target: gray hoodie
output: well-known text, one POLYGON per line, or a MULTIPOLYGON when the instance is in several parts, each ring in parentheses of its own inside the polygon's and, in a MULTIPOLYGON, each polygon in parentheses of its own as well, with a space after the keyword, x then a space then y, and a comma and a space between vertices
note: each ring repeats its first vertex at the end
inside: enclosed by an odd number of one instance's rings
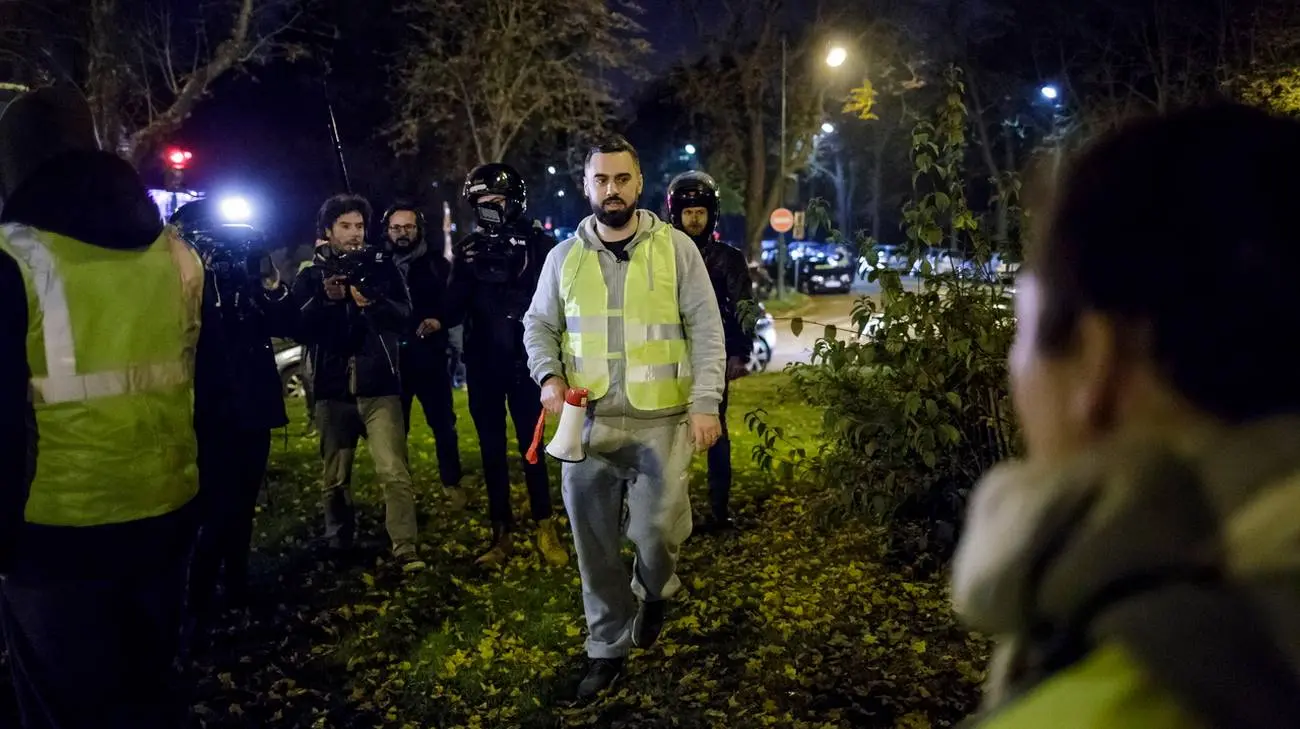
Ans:
MULTIPOLYGON (((672 238, 675 245, 679 309, 685 329, 693 378, 689 413, 718 414, 725 380, 725 349, 722 322, 718 304, 701 255, 693 241, 682 232, 672 228, 672 238)), ((609 308, 623 309, 626 265, 601 243, 596 233, 594 216, 589 216, 579 225, 575 236, 562 242, 548 255, 530 307, 524 318, 524 339, 531 375, 539 384, 550 375, 565 376, 561 348, 561 336, 565 328, 564 303, 561 298, 560 272, 566 255, 577 245, 585 246, 593 255, 589 260, 598 262, 609 292, 609 308)), ((686 408, 651 411, 636 410, 627 400, 624 387, 624 358, 610 359, 610 389, 593 407, 596 417, 631 417, 630 425, 658 425, 668 418, 677 418, 686 412, 686 408)), ((635 247, 660 228, 669 225, 649 211, 638 210, 637 231, 625 251, 630 255, 635 247)), ((611 327, 609 345, 613 352, 623 352, 622 327, 611 327)))

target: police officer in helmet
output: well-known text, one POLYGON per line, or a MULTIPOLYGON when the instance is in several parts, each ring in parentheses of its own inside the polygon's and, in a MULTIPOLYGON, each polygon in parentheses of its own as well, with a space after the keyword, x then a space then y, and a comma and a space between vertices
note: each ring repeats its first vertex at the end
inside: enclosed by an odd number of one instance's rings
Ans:
MULTIPOLYGON (((719 187, 712 177, 701 171, 690 171, 677 176, 670 183, 667 198, 667 206, 672 225, 687 234, 699 247, 721 311, 727 359, 726 382, 747 375, 752 342, 741 321, 740 302, 753 300, 752 286, 743 252, 718 240, 715 236, 719 214, 719 187)), ((725 385, 720 411, 723 436, 708 450, 708 478, 712 520, 706 529, 729 529, 733 524, 728 511, 732 478, 731 449, 726 422, 729 387, 725 385)))
MULTIPOLYGON (((529 446, 541 410, 539 386, 530 378, 524 346, 522 318, 530 305, 544 261, 556 240, 537 223, 526 217, 526 186, 518 171, 504 164, 486 164, 471 171, 463 188, 463 200, 473 208, 478 229, 454 245, 446 327, 464 323, 464 349, 470 410, 478 434, 493 533, 491 547, 477 561, 486 567, 503 563, 513 551, 514 520, 510 504, 510 475, 507 463, 506 411, 508 406, 521 456, 529 446)), ((556 534, 546 464, 525 464, 523 469, 533 517, 538 525, 538 547, 547 561, 554 565, 566 564, 568 557, 556 534)))

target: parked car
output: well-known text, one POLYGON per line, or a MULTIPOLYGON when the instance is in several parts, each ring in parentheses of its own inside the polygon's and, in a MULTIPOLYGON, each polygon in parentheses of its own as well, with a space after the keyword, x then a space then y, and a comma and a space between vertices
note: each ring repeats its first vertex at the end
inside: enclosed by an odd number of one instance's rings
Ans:
POLYGON ((275 340, 276 352, 275 357, 277 368, 279 372, 285 397, 298 398, 306 395, 303 371, 303 363, 305 355, 305 346, 286 340, 275 340))

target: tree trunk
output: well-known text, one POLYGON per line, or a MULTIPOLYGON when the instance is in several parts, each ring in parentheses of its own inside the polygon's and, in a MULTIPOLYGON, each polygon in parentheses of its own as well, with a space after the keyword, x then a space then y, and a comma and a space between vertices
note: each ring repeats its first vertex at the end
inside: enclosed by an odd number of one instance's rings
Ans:
POLYGON ((92 0, 87 75, 87 95, 101 149, 116 153, 121 152, 123 139, 123 124, 120 115, 122 88, 121 70, 118 63, 117 42, 120 30, 116 27, 117 11, 117 0, 92 0))
POLYGON ((747 100, 749 119, 748 150, 748 173, 745 191, 745 211, 747 247, 750 260, 758 260, 761 256, 763 233, 767 226, 768 212, 766 208, 767 188, 768 141, 764 129, 763 97, 761 90, 753 93, 759 98, 747 100))
POLYGON ((872 152, 872 166, 870 182, 870 189, 871 201, 869 213, 871 218, 871 237, 878 243, 885 243, 881 240, 882 228, 881 214, 883 191, 883 176, 884 154, 887 147, 892 127, 887 127, 882 130, 878 130, 872 152))
POLYGON ((843 154, 836 154, 834 180, 836 195, 837 224, 840 232, 847 239, 852 239, 853 235, 852 224, 852 216, 848 175, 843 154))

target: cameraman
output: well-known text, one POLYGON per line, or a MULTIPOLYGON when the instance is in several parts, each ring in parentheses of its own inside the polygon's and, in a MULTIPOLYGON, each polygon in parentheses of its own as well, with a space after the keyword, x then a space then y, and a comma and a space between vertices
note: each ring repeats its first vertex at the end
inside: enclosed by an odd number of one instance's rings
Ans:
POLYGON ((269 259, 262 234, 248 225, 223 223, 211 200, 203 199, 182 206, 170 220, 184 239, 199 252, 205 266, 204 331, 198 356, 222 366, 197 371, 195 398, 195 426, 198 442, 200 489, 196 512, 199 530, 190 568, 185 634, 201 641, 215 613, 214 600, 219 580, 223 585, 226 608, 245 608, 248 595, 248 562, 256 503, 266 473, 272 430, 289 424, 270 337, 292 337, 298 311, 269 259))
MULTIPOLYGON (((453 262, 446 325, 463 324, 470 411, 478 434, 492 525, 492 545, 476 562, 486 566, 502 564, 513 550, 513 517, 510 501, 510 477, 507 458, 506 410, 508 405, 521 456, 527 451, 541 410, 539 386, 530 378, 524 346, 522 317, 530 305, 546 255, 555 245, 554 238, 526 216, 526 187, 517 170, 502 164, 487 164, 472 170, 464 185, 463 198, 473 208, 480 229, 463 239, 453 249, 453 262)), ((538 525, 538 547, 547 561, 556 566, 566 564, 568 556, 556 535, 546 465, 523 463, 532 514, 538 525)))
POLYGON ((395 558, 408 570, 423 568, 416 551, 417 527, 415 503, 408 466, 398 358, 400 336, 410 321, 411 309, 408 293, 388 252, 365 245, 365 232, 371 220, 371 205, 361 196, 341 195, 326 200, 318 214, 318 235, 328 242, 312 265, 301 272, 292 289, 300 310, 299 340, 308 346, 323 460, 323 507, 326 527, 325 536, 333 549, 350 549, 355 531, 355 515, 349 490, 352 461, 357 441, 364 430, 376 473, 383 486, 386 503, 386 525, 395 558))
POLYGON ((396 204, 384 214, 381 227, 411 297, 413 317, 402 336, 401 353, 402 406, 408 434, 413 400, 418 397, 426 419, 434 435, 441 481, 453 509, 463 509, 466 504, 465 492, 460 486, 462 475, 448 358, 449 340, 443 323, 450 264, 444 256, 430 252, 425 239, 425 218, 413 205, 396 204))

